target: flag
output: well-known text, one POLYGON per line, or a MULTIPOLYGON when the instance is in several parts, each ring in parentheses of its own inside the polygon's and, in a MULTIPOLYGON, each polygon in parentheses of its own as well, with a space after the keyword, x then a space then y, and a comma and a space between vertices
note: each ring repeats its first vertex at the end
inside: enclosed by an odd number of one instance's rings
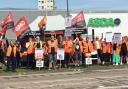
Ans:
POLYGON ((7 30, 3 28, 2 29, 1 31, 0 29, 0 38, 4 39, 5 37, 6 32, 7 30))
POLYGON ((45 27, 47 19, 45 15, 38 24, 38 25, 40 29, 41 30, 45 30, 43 28, 45 27))
POLYGON ((84 12, 82 10, 79 14, 72 19, 72 27, 83 27, 87 24, 85 24, 84 12))
POLYGON ((28 22, 26 21, 25 17, 20 18, 19 20, 14 27, 14 29, 13 30, 16 35, 18 39, 22 39, 26 34, 30 32, 30 30, 28 22))
POLYGON ((6 29, 2 29, 1 31, 0 29, 0 33, 3 37, 4 36, 7 30, 6 29))
POLYGON ((3 28, 8 29, 12 29, 14 26, 13 16, 11 12, 10 11, 4 21, 0 22, 0 26, 3 28))
POLYGON ((1 21, 0 24, 1 27, 3 27, 4 23, 4 21, 1 21))
POLYGON ((42 35, 44 34, 46 27, 46 23, 47 19, 45 15, 38 24, 40 30, 42 35))

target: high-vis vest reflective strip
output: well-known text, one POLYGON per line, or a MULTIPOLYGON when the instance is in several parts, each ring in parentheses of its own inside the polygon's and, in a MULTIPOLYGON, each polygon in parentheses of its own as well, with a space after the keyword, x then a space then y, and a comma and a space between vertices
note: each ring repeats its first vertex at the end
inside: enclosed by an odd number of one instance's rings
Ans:
POLYGON ((72 41, 70 40, 68 41, 63 41, 63 46, 65 53, 71 53, 72 51, 72 41))
POLYGON ((28 47, 27 52, 29 54, 34 54, 34 42, 29 42, 27 43, 28 47))
POLYGON ((103 43, 103 48, 102 49, 103 53, 111 53, 111 47, 110 43, 103 43))
MULTIPOLYGON (((56 52, 57 53, 58 46, 58 42, 56 38, 53 42, 54 42, 55 53, 56 52)), ((52 43, 50 39, 48 42, 48 53, 52 53, 51 52, 52 43)))
MULTIPOLYGON (((7 51, 6 56, 9 57, 10 57, 12 51, 12 47, 9 45, 7 49, 7 51)), ((14 57, 16 57, 16 46, 14 46, 13 49, 14 57)))
POLYGON ((89 40, 88 44, 86 41, 83 41, 83 52, 86 53, 91 53, 93 50, 93 46, 91 42, 89 40))

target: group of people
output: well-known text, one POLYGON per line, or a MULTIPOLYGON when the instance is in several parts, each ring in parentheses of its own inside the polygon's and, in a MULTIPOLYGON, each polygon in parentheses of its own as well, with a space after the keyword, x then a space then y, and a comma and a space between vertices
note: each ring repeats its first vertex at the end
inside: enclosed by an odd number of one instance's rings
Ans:
POLYGON ((57 39, 53 34, 48 41, 42 41, 38 35, 36 38, 37 39, 31 38, 30 37, 28 42, 18 42, 20 41, 12 42, 14 41, 6 42, 6 43, 1 40, 0 43, 0 63, 4 65, 6 65, 6 69, 9 70, 15 71, 15 70, 23 65, 24 58, 26 58, 25 61, 27 67, 33 69, 37 68, 36 67, 36 60, 38 60, 39 59, 35 59, 35 49, 42 49, 43 51, 43 58, 40 60, 45 60, 44 65, 48 67, 49 70, 53 69, 51 68, 55 69, 58 63, 57 58, 57 51, 59 48, 63 48, 64 50, 64 55, 65 57, 63 61, 62 62, 62 66, 65 67, 69 67, 70 62, 72 62, 76 65, 74 66, 80 66, 80 64, 85 64, 85 61, 87 57, 91 57, 93 52, 95 52, 98 58, 99 63, 103 64, 107 63, 111 63, 114 65, 124 64, 128 64, 128 37, 122 37, 122 40, 117 43, 111 42, 106 42, 106 39, 103 40, 103 35, 100 40, 99 37, 94 38, 92 41, 88 38, 90 37, 83 38, 80 36, 76 36, 74 40, 70 37, 65 37, 59 36, 59 39, 57 39))

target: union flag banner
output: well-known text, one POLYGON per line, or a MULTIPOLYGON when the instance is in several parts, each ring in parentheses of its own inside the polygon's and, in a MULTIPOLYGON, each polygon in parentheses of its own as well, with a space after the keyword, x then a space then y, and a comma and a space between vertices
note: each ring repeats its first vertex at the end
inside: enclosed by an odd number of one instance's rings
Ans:
POLYGON ((7 30, 6 29, 2 29, 1 31, 0 29, 0 33, 3 37, 5 35, 7 30))
POLYGON ((38 24, 38 25, 40 29, 40 30, 44 30, 46 29, 42 29, 45 27, 47 19, 45 15, 38 24))
POLYGON ((12 29, 14 26, 14 24, 12 12, 9 12, 7 16, 4 21, 2 21, 0 25, 3 27, 1 28, 12 29))
POLYGON ((19 20, 14 27, 14 29, 13 30, 16 35, 18 39, 22 39, 26 34, 30 32, 30 30, 28 22, 26 21, 25 17, 20 18, 19 20))
POLYGON ((78 15, 73 18, 71 24, 72 22, 72 27, 83 27, 87 24, 85 24, 84 12, 82 10, 79 14, 78 12, 78 15))

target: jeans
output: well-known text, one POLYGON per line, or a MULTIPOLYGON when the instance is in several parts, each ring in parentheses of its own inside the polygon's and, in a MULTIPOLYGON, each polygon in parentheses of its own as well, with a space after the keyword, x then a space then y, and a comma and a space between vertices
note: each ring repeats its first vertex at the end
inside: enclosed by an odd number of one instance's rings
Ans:
POLYGON ((16 60, 15 62, 16 58, 12 57, 9 57, 7 61, 7 70, 12 70, 13 72, 16 68, 16 60))

